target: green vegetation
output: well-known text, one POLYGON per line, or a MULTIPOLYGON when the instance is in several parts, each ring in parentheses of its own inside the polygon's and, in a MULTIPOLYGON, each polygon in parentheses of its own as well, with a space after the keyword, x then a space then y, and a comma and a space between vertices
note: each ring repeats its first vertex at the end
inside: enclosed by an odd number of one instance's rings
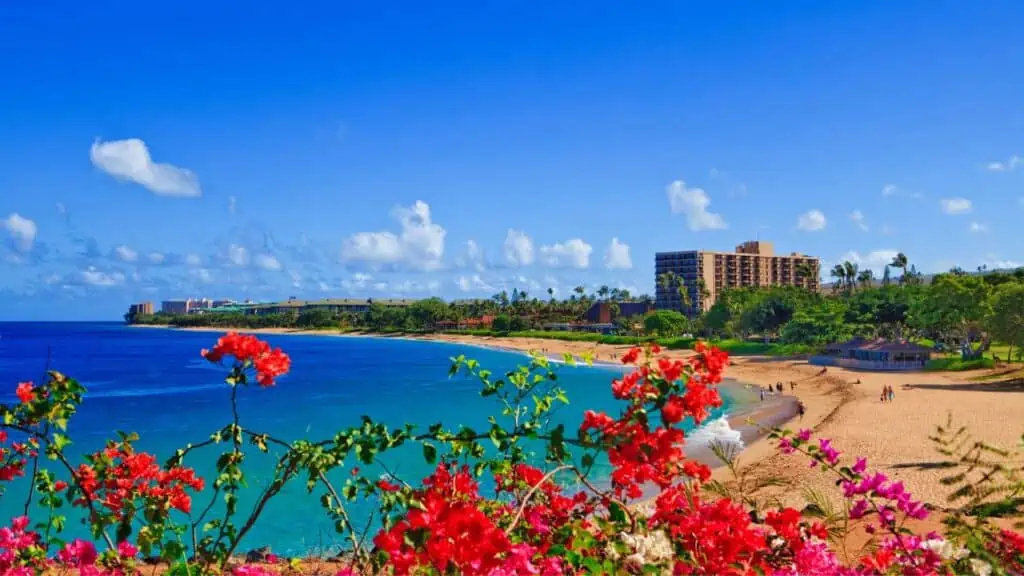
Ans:
POLYGON ((958 357, 944 357, 930 360, 925 367, 925 370, 934 371, 962 371, 991 368, 994 368, 994 361, 990 358, 972 358, 966 359, 958 357))
POLYGON ((710 294, 702 284, 690 292, 680 276, 662 275, 658 284, 680 292, 684 311, 660 310, 645 316, 626 316, 627 302, 652 302, 649 296, 634 297, 627 291, 602 287, 594 294, 587 294, 583 287, 576 287, 567 298, 557 299, 550 288, 545 299, 530 296, 526 291, 501 292, 488 299, 448 302, 433 297, 404 306, 386 306, 372 302, 365 313, 341 313, 324 310, 265 316, 230 314, 155 315, 127 319, 140 324, 250 328, 273 327, 414 334, 441 331, 482 336, 526 337, 612 344, 655 342, 666 348, 689 349, 697 337, 713 341, 732 354, 766 354, 789 355, 811 354, 828 344, 856 337, 914 341, 947 356, 932 362, 933 369, 962 370, 1024 360, 1024 269, 967 274, 957 268, 926 281, 902 253, 886 268, 881 279, 849 262, 836 265, 829 273, 836 280, 830 293, 810 291, 805 286, 726 289, 706 313, 698 314, 687 293, 710 294), (608 304, 614 327, 611 334, 544 330, 546 325, 584 322, 588 310, 597 302, 608 304), (896 280, 890 270, 900 271, 896 280))

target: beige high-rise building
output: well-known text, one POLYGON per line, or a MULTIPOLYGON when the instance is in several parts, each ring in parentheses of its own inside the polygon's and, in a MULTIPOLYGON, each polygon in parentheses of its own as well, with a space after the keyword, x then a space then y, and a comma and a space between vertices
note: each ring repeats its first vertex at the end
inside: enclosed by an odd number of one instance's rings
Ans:
POLYGON ((661 309, 675 309, 691 316, 701 311, 707 311, 723 291, 730 288, 770 286, 775 285, 800 286, 816 291, 819 283, 820 263, 818 258, 794 252, 789 255, 775 255, 773 246, 770 242, 758 241, 748 241, 737 246, 735 252, 720 252, 700 250, 656 253, 655 264, 656 308, 661 309), (665 286, 662 279, 671 272, 687 289, 691 306, 684 310, 678 286, 665 286), (703 280, 703 295, 701 289, 699 280, 703 280))

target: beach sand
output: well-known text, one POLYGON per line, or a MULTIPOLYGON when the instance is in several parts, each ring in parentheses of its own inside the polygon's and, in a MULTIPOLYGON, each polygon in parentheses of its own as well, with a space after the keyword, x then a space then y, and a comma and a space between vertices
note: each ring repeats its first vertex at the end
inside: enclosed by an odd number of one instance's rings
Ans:
MULTIPOLYGON (((854 456, 867 457, 870 471, 880 471, 903 482, 915 497, 938 508, 949 507, 946 496, 950 490, 939 481, 950 472, 934 464, 944 458, 938 454, 929 438, 951 413, 956 426, 966 426, 975 438, 1006 449, 1018 450, 1024 427, 1024 387, 971 381, 982 372, 939 373, 929 372, 878 373, 854 371, 830 367, 824 376, 819 375, 821 369, 804 361, 759 357, 733 357, 724 376, 749 384, 760 386, 785 383, 784 397, 794 395, 807 407, 804 417, 787 422, 790 429, 809 428, 818 437, 830 438, 851 464, 854 456), (886 384, 895 389, 895 402, 883 404, 878 397, 886 384), (790 381, 797 383, 791 392, 790 381)), ((755 466, 754 473, 773 476, 787 481, 788 486, 777 493, 786 504, 801 507, 805 502, 804 492, 791 486, 812 487, 840 502, 834 477, 809 467, 807 457, 778 454, 769 441, 757 439, 752 427, 743 425, 749 416, 760 426, 769 427, 792 415, 793 403, 772 401, 763 409, 730 419, 732 427, 744 433, 744 441, 751 441, 740 456, 741 466, 755 466)), ((542 352, 549 356, 569 353, 578 356, 590 354, 596 362, 612 362, 630 347, 543 339, 489 337, 437 334, 420 338, 513 350, 542 352)), ((339 334, 335 332, 272 329, 248 331, 279 334, 339 334)), ((664 352, 668 357, 683 358, 693 355, 693 351, 672 350, 664 352)), ((722 480, 727 480, 724 468, 714 472, 722 480)))

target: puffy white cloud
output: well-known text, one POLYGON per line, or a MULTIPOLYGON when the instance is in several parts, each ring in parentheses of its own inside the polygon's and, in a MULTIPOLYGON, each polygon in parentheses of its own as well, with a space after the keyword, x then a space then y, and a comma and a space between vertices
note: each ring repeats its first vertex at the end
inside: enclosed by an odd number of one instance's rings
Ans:
POLYGON ((151 252, 148 256, 149 261, 153 264, 158 265, 164 263, 166 259, 166 255, 162 253, 158 252, 151 252))
POLYGON ((565 267, 583 269, 588 268, 590 256, 593 250, 592 246, 578 238, 569 240, 564 243, 540 246, 540 258, 542 263, 547 266, 557 268, 565 267))
POLYGON ((189 254, 184 257, 184 262, 189 266, 197 266, 201 265, 202 261, 200 257, 196 254, 189 254))
POLYGON ((894 195, 898 192, 898 188, 893 184, 885 184, 882 189, 882 196, 889 196, 894 195))
POLYGON ((117 286, 123 284, 125 280, 124 274, 120 272, 107 273, 99 270, 94 267, 90 267, 79 272, 79 278, 81 282, 87 285, 97 287, 108 287, 117 286))
POLYGON ((975 233, 981 233, 989 231, 989 227, 987 224, 971 221, 968 228, 970 232, 975 233))
POLYGON ((509 229, 504 244, 504 253, 506 261, 513 266, 527 266, 533 263, 534 259, 534 245, 532 239, 522 231, 509 229))
POLYGON ((861 254, 855 251, 850 251, 842 255, 836 262, 850 261, 862 269, 871 269, 876 272, 881 272, 886 265, 890 264, 899 251, 894 249, 879 249, 865 254, 861 254))
POLYGON ((277 271, 281 270, 282 266, 278 259, 275 256, 267 254, 258 254, 253 259, 254 265, 262 269, 270 271, 277 271))
POLYGON ((125 245, 120 245, 114 248, 114 256, 121 261, 129 263, 136 262, 138 259, 138 252, 125 245))
POLYGON ((672 213, 684 213, 689 229, 695 231, 723 229, 728 226, 720 214, 709 212, 710 199, 704 190, 699 188, 688 188, 683 180, 675 180, 666 187, 666 192, 672 213))
POLYGON ((319 290, 322 292, 326 292, 330 291, 330 287, 326 282, 320 281, 318 284, 319 290))
POLYGON ((177 167, 170 164, 154 162, 145 143, 141 139, 132 139, 102 142, 98 140, 92 144, 90 151, 90 159, 95 166, 117 179, 131 181, 143 186, 158 195, 181 197, 197 197, 202 195, 197 176, 189 170, 177 167))
POLYGON ((863 231, 868 231, 869 229, 865 218, 863 214, 860 210, 854 210, 849 216, 854 225, 863 231))
POLYGON ((38 225, 32 220, 24 217, 16 213, 11 213, 2 223, 3 227, 13 242, 16 249, 22 252, 30 252, 33 246, 38 233, 38 225))
POLYGON ((355 273, 351 279, 346 279, 341 282, 342 287, 348 290, 364 289, 372 279, 372 275, 361 273, 355 273))
POLYGON ((414 268, 425 270, 438 269, 441 265, 444 251, 445 229, 432 221, 429 205, 422 201, 416 201, 411 207, 395 207, 390 214, 399 222, 401 229, 399 235, 389 231, 371 232, 361 232, 352 235, 343 242, 341 253, 342 260, 350 262, 363 262, 372 265, 389 265, 406 264, 414 268))
POLYGON ((1018 261, 1000 258, 994 254, 990 253, 986 255, 985 259, 981 264, 985 266, 988 270, 1007 269, 1015 269, 1024 266, 1024 263, 1018 261))
POLYGON ((230 263, 236 266, 245 266, 249 264, 250 258, 248 250, 243 246, 232 244, 227 248, 227 258, 230 263))
POLYGON ((956 198, 940 199, 940 205, 943 211, 947 214, 954 215, 965 214, 970 212, 972 208, 972 204, 970 200, 960 197, 954 197, 956 198))
POLYGON ((208 284, 213 282, 213 276, 209 269, 202 268, 198 268, 188 271, 192 277, 201 283, 208 284))
POLYGON ((618 269, 625 270, 632 268, 632 264, 629 245, 621 242, 617 237, 613 237, 609 246, 606 251, 604 260, 606 268, 612 270, 618 269))
POLYGON ((819 231, 825 228, 827 223, 827 220, 825 216, 820 210, 813 209, 804 213, 799 216, 797 225, 798 229, 805 231, 819 231))
POLYGON ((986 169, 995 172, 1011 172, 1020 166, 1024 164, 1024 158, 1013 154, 1006 162, 1001 161, 991 162, 986 165, 986 169))
POLYGON ((476 291, 492 291, 496 289, 486 282, 485 282, 479 274, 474 274, 470 276, 460 276, 454 281, 461 291, 465 292, 476 291))

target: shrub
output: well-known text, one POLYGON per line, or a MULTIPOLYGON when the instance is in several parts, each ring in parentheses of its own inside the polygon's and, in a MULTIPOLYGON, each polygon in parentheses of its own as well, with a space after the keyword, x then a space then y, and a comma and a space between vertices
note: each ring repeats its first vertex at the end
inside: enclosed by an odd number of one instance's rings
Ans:
MULTIPOLYGON (((942 452, 969 469, 948 480, 971 505, 975 520, 953 514, 946 536, 913 534, 903 523, 929 515, 924 505, 861 458, 848 462, 826 437, 814 439, 810 430, 771 432, 782 453, 800 454, 837 481, 847 500, 839 517, 811 518, 794 509, 760 505, 742 480, 735 489, 711 481, 708 467, 685 457, 683 421, 701 423, 721 400, 716 389, 729 358, 725 352, 696 343, 697 355, 685 361, 659 357, 660 347, 632 348, 621 360, 637 369, 612 382, 611 394, 623 404, 618 414, 587 411, 577 431, 550 424, 550 411, 569 400, 558 384, 554 365, 541 356, 499 378, 464 356, 453 358, 451 374, 465 373, 480 383, 480 395, 495 398, 500 411, 488 429, 388 426, 369 417, 325 440, 288 442, 245 426, 238 416, 236 400, 254 384, 267 388, 291 368, 289 356, 254 337, 228 333, 202 356, 227 369, 231 419, 208 438, 180 449, 164 464, 132 447, 136 436, 125 433, 75 467, 65 453, 67 424, 81 406, 85 387, 54 371, 44 385, 18 384, 18 404, 0 407, 5 430, 0 439, 0 482, 24 475, 43 453, 62 467, 58 473, 41 467, 34 474, 33 487, 49 518, 31 527, 29 518, 18 518, 0 531, 0 574, 27 574, 78 569, 81 574, 136 574, 138 554, 156 555, 171 564, 170 574, 206 575, 229 570, 238 576, 276 574, 277 568, 228 565, 267 504, 291 482, 303 481, 350 544, 342 574, 423 574, 538 575, 651 573, 791 576, 801 574, 829 575, 1017 573, 1024 568, 1024 536, 991 526, 977 510, 1008 510, 1006 497, 1024 491, 1014 469, 991 457, 992 449, 965 440, 947 424, 936 438, 942 452), (418 444, 434 471, 418 485, 362 476, 358 465, 374 463, 381 454, 405 444, 418 444), (248 513, 238 510, 238 493, 247 487, 243 464, 248 447, 266 453, 272 445, 280 454, 271 482, 260 488, 257 504, 248 513), (857 566, 843 566, 828 543, 859 523, 869 523, 876 535, 857 566), (92 542, 62 540, 61 504, 85 509, 92 534, 106 548, 101 554, 92 542), (345 507, 357 498, 376 502, 381 526, 368 541, 345 507), (185 464, 194 451, 223 445, 215 479, 208 485, 185 464), (193 495, 211 492, 226 503, 223 514, 208 520, 211 508, 193 508, 193 495), (590 472, 599 457, 612 467, 607 487, 596 487, 590 472), (654 510, 646 514, 626 503, 655 486, 654 510), (525 446, 527 440, 543 443, 543 470, 525 446), (350 474, 338 485, 327 474, 344 467, 350 474), (492 476, 495 489, 483 492, 477 477, 492 476), (176 523, 171 510, 191 513, 188 524, 176 523), (967 478, 975 468, 986 472, 981 481, 967 478), (21 435, 23 441, 9 441, 7 430, 21 435)), ((294 561, 281 569, 296 572, 294 561)))
POLYGON ((925 370, 936 371, 962 371, 993 368, 995 366, 993 359, 984 357, 980 358, 966 359, 959 357, 947 357, 943 358, 935 358, 928 361, 925 366, 925 370))

